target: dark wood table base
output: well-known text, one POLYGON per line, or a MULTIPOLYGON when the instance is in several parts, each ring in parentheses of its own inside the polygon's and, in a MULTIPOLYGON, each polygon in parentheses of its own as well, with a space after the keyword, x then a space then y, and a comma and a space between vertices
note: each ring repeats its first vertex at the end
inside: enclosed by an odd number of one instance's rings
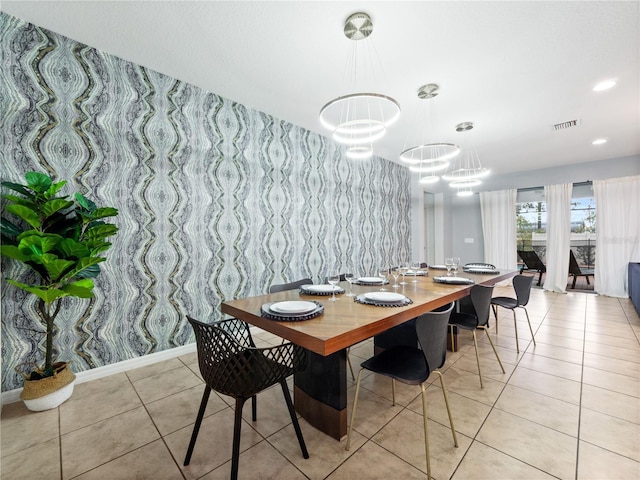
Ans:
POLYGON ((307 359, 305 368, 294 374, 294 407, 308 423, 330 436, 339 440, 347 434, 347 409, 346 350, 342 350, 325 357, 307 350, 307 359))

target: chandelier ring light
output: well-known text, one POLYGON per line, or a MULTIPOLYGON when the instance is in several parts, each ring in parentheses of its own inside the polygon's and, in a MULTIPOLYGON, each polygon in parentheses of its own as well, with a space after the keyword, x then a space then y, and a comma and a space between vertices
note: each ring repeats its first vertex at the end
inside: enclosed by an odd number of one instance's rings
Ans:
POLYGON ((460 149, 457 145, 449 143, 433 143, 429 144, 424 144, 409 148, 403 151, 400 155, 400 159, 406 163, 412 165, 416 165, 423 162, 436 163, 442 167, 434 168, 433 171, 443 170, 447 168, 450 163, 447 161, 459 154, 460 149))
MULTIPOLYGON (((336 142, 349 145, 346 152, 347 157, 364 159, 372 156, 373 152, 372 143, 383 137, 386 133, 388 127, 398 120, 401 111, 399 103, 391 97, 380 93, 362 92, 339 96, 328 102, 320 109, 319 116, 320 123, 327 129, 332 132, 332 137, 336 142)), ((349 40, 358 41, 368 38, 373 31, 373 24, 369 15, 363 12, 358 12, 351 15, 346 19, 344 27, 344 34, 349 40)), ((355 67, 353 79, 355 85, 355 67)))

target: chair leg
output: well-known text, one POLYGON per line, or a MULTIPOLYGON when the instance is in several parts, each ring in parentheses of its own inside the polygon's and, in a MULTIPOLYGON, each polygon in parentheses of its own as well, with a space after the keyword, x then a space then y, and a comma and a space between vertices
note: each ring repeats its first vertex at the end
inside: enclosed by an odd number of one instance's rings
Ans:
POLYGON ((190 463, 190 461, 197 438, 204 414, 209 398, 211 391, 211 387, 206 386, 204 391, 199 410, 194 427, 191 438, 185 458, 183 465, 186 466, 190 463))
POLYGON ((478 369, 479 376, 480 380, 480 385, 483 389, 483 385, 481 371, 479 357, 477 341, 477 338, 475 330, 472 331, 473 337, 476 357, 478 369))
MULTIPOLYGON (((503 374, 507 372, 505 371, 502 363, 497 352, 493 343, 490 336, 488 335, 488 331, 487 333, 487 337, 493 350, 496 357, 498 361, 503 374)), ((486 327, 479 327, 485 329, 486 332, 486 327)))
POLYGON ((498 312, 498 306, 496 305, 492 305, 494 315, 496 324, 495 327, 495 332, 497 336, 499 332, 498 329, 498 325, 499 321, 498 316, 497 310, 498 312))
POLYGON ((357 379, 355 395, 352 410, 351 420, 349 425, 348 432, 346 447, 347 452, 350 448, 350 443, 351 435, 355 417, 360 387, 361 376, 363 369, 361 368, 358 375, 357 379))
POLYGON ((573 275, 572 289, 576 289, 575 288, 577 277, 576 275, 573 275))
POLYGON ((541 286, 541 280, 542 274, 543 272, 539 270, 539 276, 537 284, 537 286, 541 286))
POLYGON ((589 276, 587 275, 585 276, 587 284, 588 285, 590 285, 589 276))
POLYGON ((232 459, 231 480, 237 480, 238 476, 239 459, 240 441, 242 418, 242 412, 243 406, 246 400, 245 398, 236 398, 234 421, 234 433, 233 438, 232 459))
POLYGON ((284 378, 280 382, 288 409, 301 450, 302 454, 305 459, 309 459, 309 455, 306 446, 293 405, 286 381, 284 378))
POLYGON ((452 352, 454 352, 456 351, 455 347, 456 347, 454 338, 454 327, 453 325, 449 325, 450 329, 451 344, 451 348, 452 352))
POLYGON ((251 398, 252 412, 252 420, 253 422, 257 421, 257 396, 255 395, 251 398))
POLYGON ((536 345, 535 338, 530 321, 527 309, 525 307, 521 307, 525 312, 530 331, 534 345, 534 346, 536 345))
POLYGON ((517 327, 516 314, 515 309, 512 309, 514 324, 515 336, 516 344, 516 348, 518 354, 519 352, 519 344, 517 327))
POLYGON ((458 443, 453 421, 449 404, 447 391, 442 373, 437 370, 433 371, 439 376, 443 393, 444 398, 450 423, 452 433, 454 441, 454 446, 458 448, 458 443))
POLYGON ((425 450, 428 480, 431 480, 432 476, 431 475, 430 454, 429 447, 428 424, 427 399, 425 385, 421 383, 422 397, 423 412, 424 432, 425 450))
POLYGON ((355 376, 354 373, 350 359, 350 348, 347 348, 346 351, 346 357, 348 366, 353 380, 355 380, 355 376))
POLYGON ((395 379, 392 378, 391 380, 392 388, 392 406, 395 406, 395 379))

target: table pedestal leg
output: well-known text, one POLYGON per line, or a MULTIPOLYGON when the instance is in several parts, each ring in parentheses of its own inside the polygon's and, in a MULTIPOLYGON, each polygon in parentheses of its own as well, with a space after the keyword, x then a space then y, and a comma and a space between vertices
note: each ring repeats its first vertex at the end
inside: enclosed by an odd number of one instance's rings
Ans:
POLYGON ((294 374, 294 407, 308 423, 330 436, 339 440, 347 434, 347 393, 346 370, 346 350, 342 350, 326 357, 307 351, 307 360, 305 368, 294 374))

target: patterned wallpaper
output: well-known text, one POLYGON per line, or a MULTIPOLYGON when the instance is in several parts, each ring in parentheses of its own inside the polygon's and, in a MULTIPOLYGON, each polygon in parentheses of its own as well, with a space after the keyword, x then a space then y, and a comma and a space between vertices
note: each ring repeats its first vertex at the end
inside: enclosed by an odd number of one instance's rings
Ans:
MULTIPOLYGON (((410 191, 408 170, 385 160, 353 161, 346 158, 343 147, 324 137, 189 84, 136 65, 0 12, 0 47, 4 65, 0 71, 2 180, 19 181, 29 169, 47 172, 89 196, 100 205, 117 207, 120 213, 115 222, 120 228, 96 285, 94 300, 69 299, 59 318, 58 358, 69 361, 76 372, 176 347, 194 341, 185 314, 210 321, 221 317, 219 304, 226 299, 265 293, 269 285, 309 276, 319 283, 333 264, 345 270, 351 262, 358 274, 372 274, 376 264, 408 257, 410 241, 410 191)), ((22 380, 12 369, 23 361, 42 361, 43 338, 37 331, 33 298, 2 283, 2 391, 20 387, 22 380)), ((11 276, 15 265, 3 259, 3 276, 11 276)))

